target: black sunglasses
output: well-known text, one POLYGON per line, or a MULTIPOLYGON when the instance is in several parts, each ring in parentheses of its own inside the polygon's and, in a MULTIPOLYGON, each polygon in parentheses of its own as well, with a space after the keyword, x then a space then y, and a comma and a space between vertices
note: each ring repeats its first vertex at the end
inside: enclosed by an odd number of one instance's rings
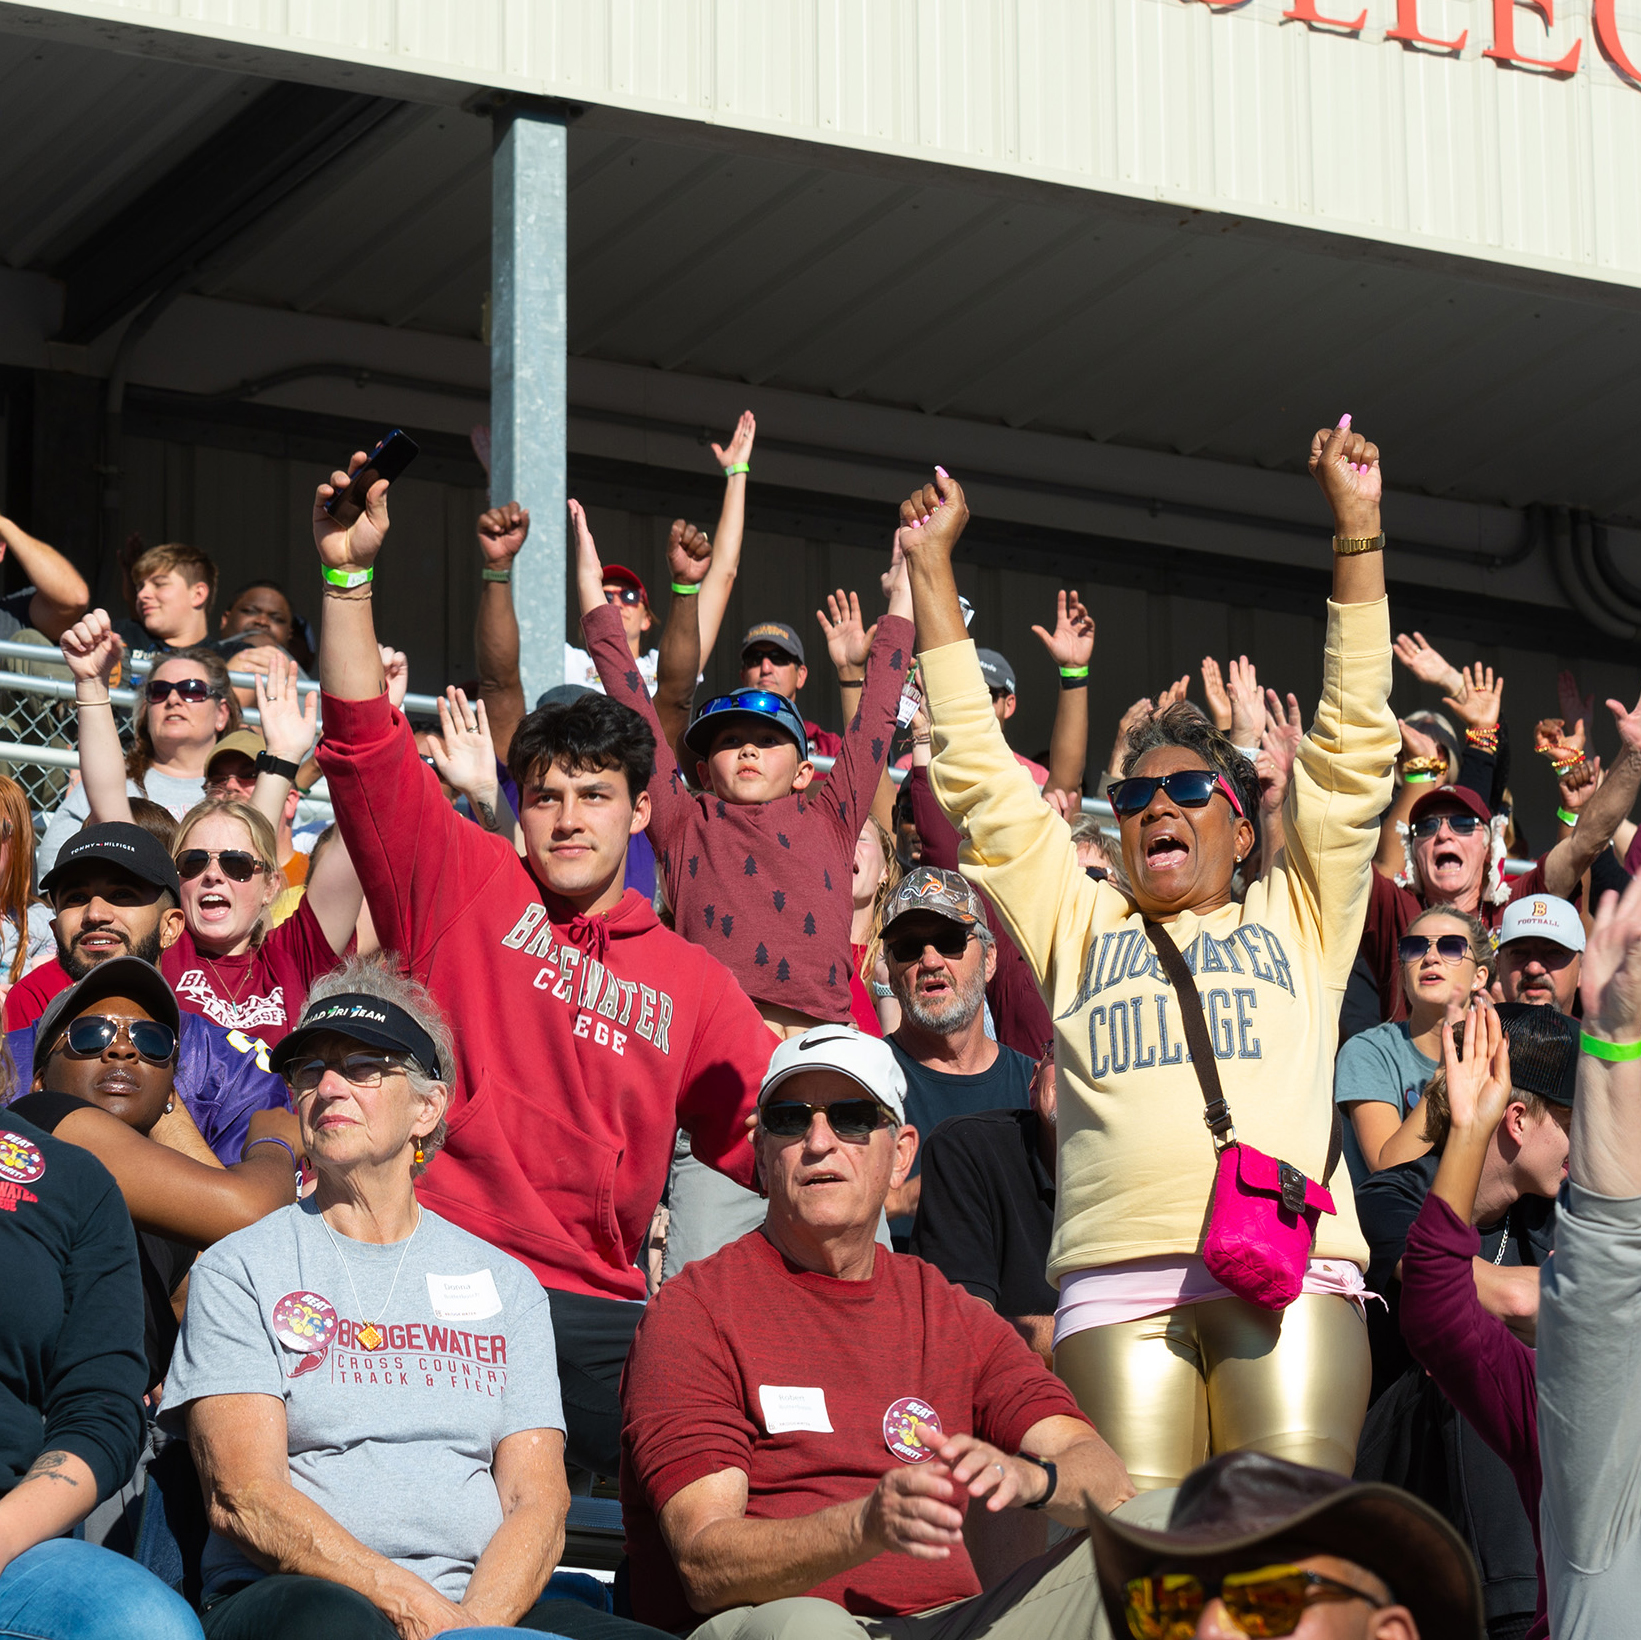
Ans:
POLYGON ((954 923, 936 933, 924 934, 908 934, 886 939, 884 945, 890 956, 898 963, 907 964, 920 960, 926 946, 932 946, 940 956, 951 958, 960 957, 966 949, 972 931, 954 923))
POLYGON ((189 704, 198 704, 217 696, 218 692, 203 678, 186 678, 179 680, 150 680, 146 686, 147 699, 152 704, 163 704, 174 691, 181 700, 189 704))
POLYGON ((204 873, 212 859, 216 859, 224 875, 235 882, 245 882, 268 869, 261 859, 248 851, 233 849, 219 851, 200 849, 186 849, 175 858, 179 878, 185 881, 195 879, 204 873))
POLYGON ((123 1029, 134 1050, 144 1059, 156 1064, 169 1063, 176 1052, 177 1036, 167 1024, 152 1020, 129 1020, 107 1016, 84 1015, 71 1021, 64 1035, 68 1050, 78 1057, 95 1057, 104 1052, 116 1039, 123 1029))
POLYGON ((1468 837, 1475 833, 1484 823, 1475 814, 1461 813, 1422 817, 1411 825, 1411 833, 1414 838, 1422 839, 1434 836, 1445 821, 1455 836, 1468 837))
POLYGON ((640 605, 644 597, 636 587, 623 586, 617 589, 607 587, 603 589, 606 602, 612 604, 618 602, 631 606, 640 605))
POLYGON ((838 1100, 828 1105, 804 1103, 792 1100, 773 1101, 763 1106, 759 1113, 761 1126, 773 1136, 784 1138, 800 1138, 808 1133, 814 1115, 822 1114, 835 1135, 841 1139, 860 1140, 894 1121, 892 1114, 874 1098, 838 1100))
POLYGON ((1432 938, 1414 933, 1402 935, 1398 942, 1399 959, 1405 963, 1423 961, 1433 945, 1439 958, 1446 963, 1456 963, 1473 955, 1467 937, 1451 934, 1432 938))
POLYGON ((1206 807, 1217 790, 1224 793, 1238 817, 1244 816, 1243 806, 1227 780, 1212 770, 1182 770, 1159 777, 1132 777, 1112 782, 1107 789, 1107 797, 1115 814, 1125 817, 1143 812, 1150 804, 1159 788, 1178 806, 1186 808, 1206 807))

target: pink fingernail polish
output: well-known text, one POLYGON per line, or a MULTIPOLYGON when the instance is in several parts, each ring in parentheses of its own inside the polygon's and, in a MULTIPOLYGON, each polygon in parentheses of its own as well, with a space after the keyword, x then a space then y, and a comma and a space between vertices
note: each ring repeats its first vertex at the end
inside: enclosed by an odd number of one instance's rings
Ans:
POLYGON ((950 475, 944 467, 937 464, 934 469, 937 475, 941 477, 949 477, 950 475))
POLYGON ((1349 428, 1352 421, 1351 413, 1345 412, 1342 416, 1337 426, 1341 428, 1349 428))
POLYGON ((919 525, 927 524, 932 516, 932 514, 928 515, 924 515, 919 521, 919 525))

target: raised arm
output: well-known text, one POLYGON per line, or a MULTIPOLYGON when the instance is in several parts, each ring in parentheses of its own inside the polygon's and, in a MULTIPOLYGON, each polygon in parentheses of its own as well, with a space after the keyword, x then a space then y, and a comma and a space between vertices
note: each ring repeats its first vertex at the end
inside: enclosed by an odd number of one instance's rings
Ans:
POLYGON ((1613 1046, 1625 1049, 1641 1039, 1641 879, 1633 879, 1621 898, 1610 894, 1599 908, 1583 959, 1580 987, 1586 1043, 1580 1061, 1568 1167, 1571 1182, 1582 1190, 1610 1198, 1641 1198, 1641 1057, 1607 1057, 1613 1046))
POLYGON ((297 688, 298 669, 288 656, 276 650, 265 676, 259 673, 254 680, 255 701, 269 759, 291 765, 290 774, 260 768, 250 802, 279 831, 296 772, 308 757, 317 739, 318 694, 310 691, 304 700, 297 688))
POLYGON ((756 434, 756 418, 750 410, 743 412, 727 447, 712 443, 713 456, 725 473, 726 489, 716 535, 711 567, 702 585, 698 608, 700 652, 699 671, 712 654, 737 574, 742 545, 750 459, 756 434))
POLYGON ((497 762, 484 701, 469 702, 465 691, 451 685, 437 701, 441 732, 426 735, 426 746, 440 777, 459 794, 467 798, 475 820, 488 831, 518 841, 516 815, 501 789, 497 774, 497 762))
POLYGON ((1614 717, 1622 746, 1598 788, 1579 808, 1577 824, 1571 835, 1558 842, 1543 862, 1547 892, 1567 899, 1634 806, 1641 783, 1641 701, 1632 712, 1616 699, 1606 702, 1614 717))
POLYGON ((1049 776, 1045 789, 1074 793, 1080 800, 1086 764, 1089 723, 1088 700, 1088 674, 1095 643, 1095 623, 1076 590, 1062 590, 1057 595, 1056 622, 1052 632, 1038 625, 1032 628, 1059 670, 1060 686, 1050 743, 1049 776))
POLYGON ((314 538, 325 578, 319 661, 321 682, 327 694, 346 701, 372 700, 383 694, 385 679, 373 617, 371 584, 375 563, 388 531, 387 481, 379 479, 370 485, 364 510, 348 526, 341 525, 325 510, 328 502, 347 487, 353 473, 366 464, 365 452, 354 452, 346 472, 338 471, 316 489, 312 518, 314 538))
POLYGON ((711 541, 696 527, 679 518, 670 529, 667 557, 672 586, 671 602, 659 646, 654 704, 664 736, 677 757, 690 719, 703 653, 699 624, 699 606, 705 577, 710 575, 714 552, 711 541))
POLYGON ((481 693, 499 756, 505 760, 513 735, 527 710, 520 672, 520 635, 511 589, 512 566, 529 533, 529 512, 514 501, 482 513, 477 524, 477 536, 483 567, 474 641, 481 693))
POLYGON ((68 627, 87 613, 91 594, 82 575, 62 553, 27 533, 9 518, 0 515, 0 543, 11 552, 35 590, 29 606, 29 626, 56 642, 68 627))
POLYGON ((111 680, 124 648, 105 610, 94 610, 61 634, 61 650, 75 683, 81 775, 93 823, 132 820, 126 786, 125 762, 111 703, 111 680))

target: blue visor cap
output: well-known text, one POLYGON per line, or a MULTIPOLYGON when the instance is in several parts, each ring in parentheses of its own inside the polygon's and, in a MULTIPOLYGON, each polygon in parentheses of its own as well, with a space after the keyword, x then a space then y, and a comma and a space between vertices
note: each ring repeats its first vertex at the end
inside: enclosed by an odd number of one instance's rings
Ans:
POLYGON ((809 754, 806 731, 803 720, 791 701, 775 692, 759 690, 744 690, 709 700, 700 711, 684 736, 684 744, 702 760, 707 757, 712 739, 724 722, 733 717, 753 717, 772 723, 793 737, 802 761, 807 761, 809 754))

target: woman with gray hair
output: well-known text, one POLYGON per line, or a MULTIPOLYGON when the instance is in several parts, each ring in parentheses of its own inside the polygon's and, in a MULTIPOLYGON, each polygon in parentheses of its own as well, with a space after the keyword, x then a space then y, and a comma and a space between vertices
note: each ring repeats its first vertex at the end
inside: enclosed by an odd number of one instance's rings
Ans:
POLYGON ((449 1032, 422 986, 369 961, 355 958, 315 986, 300 1024, 274 1050, 273 1065, 288 1081, 316 1187, 310 1197, 218 1242, 193 1268, 187 1311, 165 1389, 162 1420, 187 1429, 213 1531, 203 1559, 202 1622, 209 1640, 418 1640, 459 1627, 465 1635, 511 1632, 515 1625, 576 1636, 645 1633, 577 1602, 539 1599, 562 1549, 568 1500, 554 1341, 546 1294, 526 1267, 418 1205, 412 1183, 443 1139, 453 1051, 449 1032))

